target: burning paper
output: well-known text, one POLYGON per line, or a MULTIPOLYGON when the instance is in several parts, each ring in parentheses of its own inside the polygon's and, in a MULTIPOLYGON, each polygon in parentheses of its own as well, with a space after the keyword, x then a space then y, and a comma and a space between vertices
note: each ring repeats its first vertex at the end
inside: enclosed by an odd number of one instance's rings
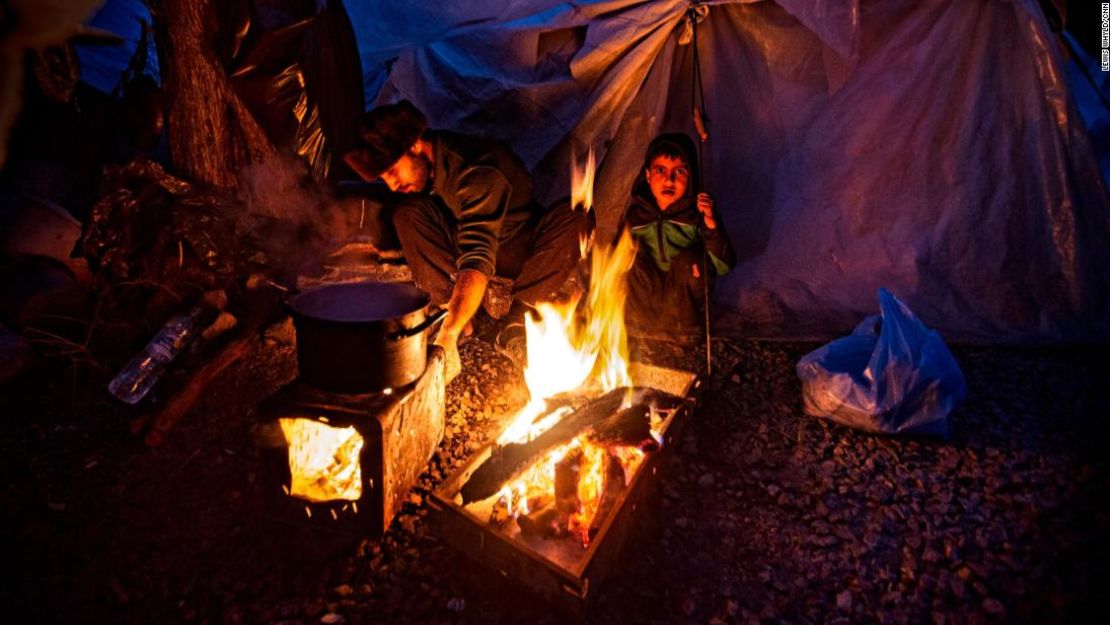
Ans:
POLYGON ((292 477, 289 494, 309 501, 320 502, 340 499, 354 501, 362 496, 362 478, 359 458, 364 442, 362 437, 354 427, 336 428, 314 420, 299 418, 283 418, 278 420, 287 443, 290 472, 292 477))

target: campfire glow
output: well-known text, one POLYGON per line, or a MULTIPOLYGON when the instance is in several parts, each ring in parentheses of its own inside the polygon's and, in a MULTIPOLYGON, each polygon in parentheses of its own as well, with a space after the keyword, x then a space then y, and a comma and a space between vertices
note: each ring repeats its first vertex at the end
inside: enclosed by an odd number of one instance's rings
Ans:
MULTIPOLYGON (((584 303, 577 299, 561 304, 540 304, 536 317, 526 318, 527 360, 524 376, 530 397, 529 403, 514 416, 497 441, 499 445, 533 440, 573 410, 568 406, 535 420, 546 412, 548 398, 570 394, 594 396, 614 389, 631 386, 624 318, 626 291, 624 277, 635 258, 635 246, 626 231, 614 246, 598 245, 592 250, 590 284, 584 303)), ((552 512, 538 521, 554 527, 542 528, 556 535, 573 534, 584 546, 590 543, 590 534, 609 479, 629 480, 645 456, 638 447, 597 445, 584 433, 568 443, 550 451, 520 475, 503 486, 497 497, 499 515, 516 518, 545 508, 552 512)), ((584 169, 572 169, 572 201, 589 211, 591 205, 595 162, 591 149, 584 169)))
POLYGON ((498 444, 530 440, 558 421, 566 412, 560 410, 537 424, 532 421, 545 411, 547 398, 564 393, 582 391, 603 392, 631 384, 628 368, 627 337, 623 320, 626 289, 623 279, 635 257, 635 249, 630 236, 625 232, 614 247, 599 245, 594 249, 591 261, 591 280, 585 306, 580 310, 578 298, 563 304, 540 304, 537 308, 538 318, 526 317, 527 360, 524 375, 530 398, 529 402, 514 418, 498 439, 498 444))
POLYGON ((292 477, 289 494, 309 501, 320 502, 340 499, 354 501, 362 496, 362 478, 359 458, 364 442, 362 436, 352 427, 336 428, 314 420, 299 418, 281 418, 279 422, 288 445, 289 466, 292 477))

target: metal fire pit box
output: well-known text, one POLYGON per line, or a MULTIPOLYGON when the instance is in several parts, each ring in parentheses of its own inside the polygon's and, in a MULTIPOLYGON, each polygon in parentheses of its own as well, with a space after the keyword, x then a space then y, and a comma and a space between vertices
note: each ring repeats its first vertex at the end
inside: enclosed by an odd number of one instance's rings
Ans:
POLYGON ((348 531, 362 536, 380 537, 402 506, 409 490, 423 471, 445 433, 445 403, 444 350, 433 345, 429 350, 426 369, 420 378, 406 386, 383 393, 345 394, 325 391, 294 381, 263 401, 260 406, 261 426, 255 436, 270 453, 266 464, 273 479, 267 479, 268 506, 280 517, 294 517, 332 531, 348 531), (354 500, 309 501, 288 495, 291 479, 287 445, 278 422, 283 418, 309 419, 336 428, 354 427, 364 440, 359 458, 361 474, 361 498, 354 500))
POLYGON ((546 545, 534 538, 525 541, 521 536, 511 536, 463 507, 460 492, 471 476, 493 452, 494 445, 487 447, 431 494, 428 499, 431 525, 445 541, 470 558, 533 591, 561 611, 574 618, 584 617, 601 583, 617 565, 620 551, 636 520, 637 513, 658 482, 657 471, 674 446, 688 416, 696 405, 700 381, 694 373, 632 362, 629 370, 635 386, 654 388, 687 399, 664 420, 660 433, 664 441, 660 448, 647 454, 613 507, 600 522, 597 534, 586 548, 567 549, 566 540, 554 540, 546 545))

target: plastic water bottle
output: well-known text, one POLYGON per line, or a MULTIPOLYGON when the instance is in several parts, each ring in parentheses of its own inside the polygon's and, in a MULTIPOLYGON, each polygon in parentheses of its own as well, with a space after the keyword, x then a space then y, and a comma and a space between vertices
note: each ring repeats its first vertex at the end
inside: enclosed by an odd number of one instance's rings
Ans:
POLYGON ((116 398, 133 405, 143 399, 161 376, 168 366, 191 340, 196 333, 198 322, 204 311, 204 307, 198 306, 186 314, 176 315, 167 322, 138 355, 133 358, 117 375, 109 384, 108 389, 116 398))

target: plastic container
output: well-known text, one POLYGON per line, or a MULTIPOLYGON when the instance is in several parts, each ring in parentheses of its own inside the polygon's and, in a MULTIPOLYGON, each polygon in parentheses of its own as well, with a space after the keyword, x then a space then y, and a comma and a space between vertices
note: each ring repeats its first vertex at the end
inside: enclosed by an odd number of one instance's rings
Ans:
POLYGON ((141 351, 122 369, 108 385, 109 392, 117 398, 129 404, 135 404, 142 400, 160 378, 168 366, 198 333, 199 320, 206 310, 203 306, 197 306, 187 314, 182 314, 172 317, 141 351))

